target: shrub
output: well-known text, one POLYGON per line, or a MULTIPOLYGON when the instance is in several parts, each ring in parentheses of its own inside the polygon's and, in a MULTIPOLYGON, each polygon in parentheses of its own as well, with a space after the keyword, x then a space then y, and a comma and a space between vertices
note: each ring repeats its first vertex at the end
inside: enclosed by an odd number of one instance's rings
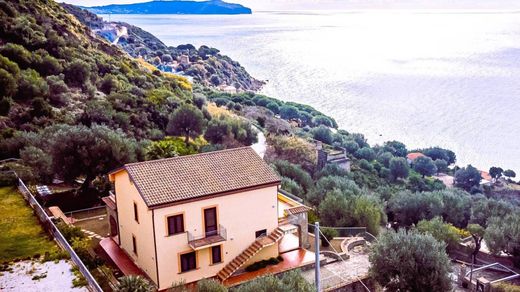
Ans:
POLYGON ((25 69, 29 67, 32 62, 32 53, 20 45, 11 43, 7 43, 7 44, 0 48, 0 54, 6 57, 10 60, 18 64, 21 68, 25 69))
POLYGON ((354 155, 356 158, 360 159, 364 159, 368 161, 372 161, 374 160, 376 155, 375 154, 374 150, 373 150, 369 147, 363 147, 355 152, 354 155))
POLYGON ((282 177, 281 188, 286 191, 301 198, 304 198, 305 193, 302 187, 295 181, 291 179, 286 177, 282 177))
POLYGON ((312 129, 311 132, 313 136, 314 139, 322 142, 327 144, 331 144, 333 143, 333 139, 332 132, 330 129, 325 126, 322 125, 320 126, 312 129))
POLYGON ((248 272, 256 271, 266 267, 270 265, 275 265, 279 263, 280 263, 280 259, 282 259, 272 257, 272 258, 266 260, 262 260, 254 263, 245 268, 248 272))
POLYGON ((85 84, 89 80, 90 76, 91 68, 89 64, 81 60, 78 59, 69 64, 69 65, 65 70, 65 81, 68 85, 79 87, 85 84))
POLYGON ((497 283, 492 285, 492 291, 497 292, 520 292, 520 286, 512 284, 506 283, 497 283))
POLYGON ((366 160, 365 159, 361 159, 359 162, 360 169, 361 168, 371 172, 372 170, 373 172, 374 168, 372 164, 366 160))
POLYGON ((316 126, 323 125, 327 127, 333 128, 334 127, 334 123, 331 119, 331 118, 321 115, 319 115, 312 118, 312 124, 316 126))
POLYGON ((377 156, 377 161, 381 163, 384 167, 389 168, 390 164, 390 160, 395 157, 393 156, 395 155, 391 155, 393 154, 389 152, 383 152, 377 156))
POLYGON ((48 103, 42 98, 41 97, 37 97, 32 100, 32 106, 31 115, 34 117, 40 117, 45 116, 50 117, 52 113, 52 109, 48 103))
POLYGON ((48 85, 44 79, 39 75, 39 73, 32 69, 23 70, 21 74, 21 78, 18 85, 18 91, 15 97, 19 100, 29 100, 35 97, 42 97, 47 95, 49 89, 48 85))
POLYGON ((193 101, 194 104, 200 109, 202 109, 206 103, 206 97, 202 95, 198 94, 194 94, 193 101))
POLYGON ((284 106, 280 107, 280 114, 283 119, 288 119, 286 120, 294 119, 298 119, 299 117, 299 113, 298 108, 297 108, 293 106, 283 105, 284 106))
POLYGON ((303 187, 305 191, 309 191, 313 185, 313 181, 310 175, 297 164, 293 164, 287 161, 283 160, 276 160, 272 162, 272 164, 277 172, 283 177, 287 177, 295 181, 301 186, 303 187))
POLYGON ((11 108, 11 101, 6 97, 0 99, 0 116, 7 116, 11 108))
POLYGON ((289 272, 283 273, 280 277, 272 276, 273 275, 257 278, 242 285, 236 288, 234 292, 261 292, 284 291, 312 292, 315 291, 314 286, 310 284, 303 278, 299 272, 294 270, 289 272))
POLYGON ((126 276, 119 278, 119 282, 115 290, 118 292, 151 292, 155 290, 152 284, 145 278, 141 276, 128 275, 130 276, 126 276))
POLYGON ((56 224, 58 228, 62 234, 69 243, 72 242, 72 238, 77 238, 81 239, 86 238, 86 236, 83 232, 80 227, 75 226, 66 224, 62 221, 61 221, 56 224))
POLYGON ((271 102, 266 105, 266 108, 273 112, 274 114, 278 114, 280 112, 280 108, 278 104, 275 102, 271 102))
POLYGON ((229 135, 231 131, 231 127, 230 126, 224 118, 218 118, 216 119, 212 119, 209 123, 205 132, 204 137, 206 140, 214 144, 221 144, 225 137, 229 136, 229 135))
POLYGON ((1 68, 0 69, 0 97, 2 96, 7 97, 11 97, 16 93, 17 87, 17 81, 10 73, 5 70, 1 68))
POLYGON ((197 291, 200 292, 226 292, 229 290, 228 289, 217 281, 213 279, 203 279, 197 282, 197 291))
POLYGON ((334 238, 338 236, 339 236, 339 234, 337 230, 332 228, 328 228, 326 227, 320 229, 321 233, 321 244, 323 247, 327 247, 330 246, 329 242, 334 238))
POLYGON ((439 241, 443 242, 450 248, 454 248, 458 244, 460 237, 457 228, 450 224, 443 221, 441 217, 436 217, 430 220, 422 220, 418 222, 417 226, 417 230, 422 233, 427 233, 431 235, 439 241))
POLYGON ((121 85, 116 76, 110 74, 106 74, 108 75, 105 75, 101 82, 100 86, 100 90, 106 94, 110 94, 111 92, 116 91, 120 88, 121 85))
POLYGON ((10 172, 0 172, 0 187, 3 186, 12 186, 17 184, 17 179, 15 174, 10 172))

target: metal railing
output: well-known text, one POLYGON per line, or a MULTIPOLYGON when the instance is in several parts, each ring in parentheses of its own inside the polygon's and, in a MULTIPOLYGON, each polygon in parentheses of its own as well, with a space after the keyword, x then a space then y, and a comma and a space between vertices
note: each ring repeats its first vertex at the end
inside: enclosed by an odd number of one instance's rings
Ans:
POLYGON ((81 221, 84 220, 90 220, 90 219, 102 217, 107 215, 106 208, 105 206, 99 206, 97 207, 89 208, 71 211, 69 212, 64 212, 66 216, 70 218, 75 222, 81 221))
MULTIPOLYGON (((323 230, 328 228, 336 230, 338 233, 338 237, 349 237, 360 236, 364 237, 367 232, 367 231, 366 227, 333 227, 321 226, 319 227, 323 230)), ((314 232, 314 226, 311 224, 308 226, 309 232, 314 232)))
POLYGON ((209 232, 205 232, 205 233, 201 235, 195 236, 191 232, 187 232, 188 241, 189 243, 195 241, 200 240, 211 237, 218 236, 222 237, 224 239, 222 240, 227 240, 227 232, 225 228, 220 223, 217 230, 209 232))
POLYGON ((49 217, 45 211, 21 179, 17 177, 18 183, 18 189, 22 194, 24 198, 29 204, 43 225, 52 235, 58 243, 65 251, 69 253, 71 259, 78 268, 81 273, 86 280, 89 285, 94 292, 103 292, 102 288, 99 285, 95 279, 79 257, 72 248, 56 226, 49 217))

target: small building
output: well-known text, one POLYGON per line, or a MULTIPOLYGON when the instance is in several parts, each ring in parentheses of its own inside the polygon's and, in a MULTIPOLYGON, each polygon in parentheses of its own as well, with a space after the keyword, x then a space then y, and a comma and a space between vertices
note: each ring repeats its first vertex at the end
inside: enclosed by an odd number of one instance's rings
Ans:
POLYGON ((318 171, 324 168, 328 164, 337 164, 341 168, 347 171, 350 171, 350 167, 351 165, 350 160, 347 155, 347 152, 345 148, 326 145, 325 148, 321 141, 316 141, 317 163, 317 169, 318 171))
MULTIPOLYGON (((104 199, 109 210, 111 228, 111 246, 121 250, 118 254, 124 254, 157 285, 159 290, 169 289, 172 284, 181 282, 190 283, 206 278, 216 278, 223 282, 241 272, 248 266, 258 261, 278 256, 296 250, 305 254, 308 260, 310 252, 304 249, 307 245, 307 212, 311 209, 279 190, 280 178, 249 146, 234 149, 128 164, 109 173, 109 180, 114 183, 115 193, 104 199)), ((101 247, 108 245, 102 242, 101 247)))
POLYGON ((408 153, 406 157, 409 164, 412 164, 415 160, 416 159, 420 157, 425 157, 427 156, 422 153, 418 152, 411 152, 413 153, 408 153))
POLYGON ((479 170, 481 177, 482 180, 481 180, 480 184, 483 185, 491 185, 493 179, 489 173, 485 171, 479 170))

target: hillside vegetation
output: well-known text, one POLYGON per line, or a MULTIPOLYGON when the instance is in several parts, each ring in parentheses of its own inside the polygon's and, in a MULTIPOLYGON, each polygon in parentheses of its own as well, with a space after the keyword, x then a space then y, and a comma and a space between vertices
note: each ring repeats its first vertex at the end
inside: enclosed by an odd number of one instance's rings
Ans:
POLYGON ((197 48, 190 44, 176 46, 168 46, 152 34, 140 28, 124 22, 108 22, 89 11, 70 4, 60 4, 86 26, 92 29, 95 33, 116 44, 133 57, 139 57, 155 65, 158 69, 192 77, 199 84, 216 87, 222 85, 232 86, 241 91, 254 90, 259 90, 263 83, 250 76, 248 72, 239 63, 220 53, 218 49, 205 46, 197 48), (179 64, 179 60, 182 55, 186 56, 187 60, 179 64))

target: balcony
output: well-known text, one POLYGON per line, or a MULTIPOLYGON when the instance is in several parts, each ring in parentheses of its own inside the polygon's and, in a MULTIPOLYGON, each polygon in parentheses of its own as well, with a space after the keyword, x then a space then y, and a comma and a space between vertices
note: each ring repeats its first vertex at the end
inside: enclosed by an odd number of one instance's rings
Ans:
POLYGON ((202 235, 196 236, 191 232, 187 232, 188 243, 193 250, 198 250, 212 246, 227 240, 227 235, 226 230, 223 226, 219 224, 218 229, 214 231, 208 232, 202 235))

